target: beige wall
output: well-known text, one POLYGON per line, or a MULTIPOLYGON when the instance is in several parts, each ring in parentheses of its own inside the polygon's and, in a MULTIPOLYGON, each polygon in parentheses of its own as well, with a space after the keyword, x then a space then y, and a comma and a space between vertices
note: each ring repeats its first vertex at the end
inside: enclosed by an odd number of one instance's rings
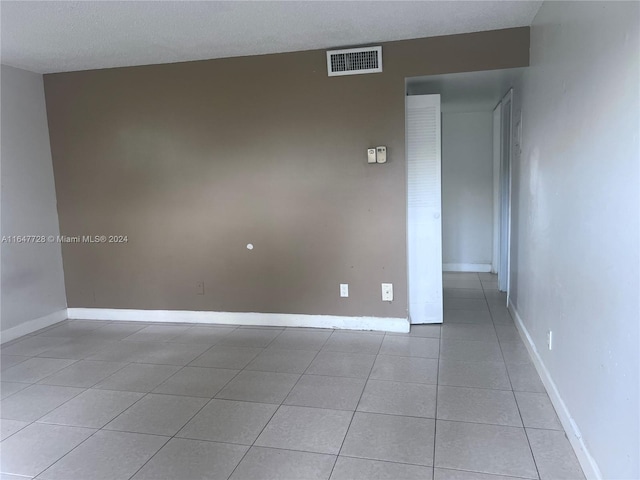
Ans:
POLYGON ((62 247, 69 307, 202 310, 405 317, 407 308, 404 131, 404 79, 410 76, 527 66, 528 62, 529 28, 516 29, 395 42, 383 44, 383 74, 327 78, 324 50, 240 58, 46 75, 45 84, 61 231, 67 235, 125 234, 130 239, 127 244, 86 245, 68 244, 62 247), (366 165, 366 148, 386 144, 390 161, 384 165, 366 165), (385 303, 380 299, 380 282, 394 283, 395 302, 385 303), (350 299, 339 298, 339 283, 350 283, 350 299), (205 295, 196 295, 196 282, 205 281, 205 295))

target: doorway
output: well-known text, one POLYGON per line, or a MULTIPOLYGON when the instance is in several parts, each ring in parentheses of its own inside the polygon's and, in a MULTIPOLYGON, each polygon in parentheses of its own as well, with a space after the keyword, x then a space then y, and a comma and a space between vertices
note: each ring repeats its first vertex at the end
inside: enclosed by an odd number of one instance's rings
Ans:
MULTIPOLYGON (((524 68, 406 78, 406 98, 413 96, 440 95, 441 156, 440 177, 441 206, 440 271, 440 294, 446 296, 447 292, 442 279, 444 272, 480 272, 492 287, 506 291, 509 284, 509 251, 511 212, 511 176, 513 97, 513 87, 518 85, 524 68), (488 272, 500 274, 500 282, 496 286, 495 279, 488 272)), ((411 293, 419 284, 409 274, 409 316, 413 319, 411 293)), ((408 237, 408 270, 413 269, 408 237)), ((409 209, 409 187, 411 180, 408 173, 408 191, 407 204, 409 209)), ((432 258, 430 273, 438 261, 432 258)), ((408 215, 408 233, 412 226, 408 215)), ((407 155, 411 154, 407 144, 407 155)), ((435 244, 429 243, 428 248, 435 244)))

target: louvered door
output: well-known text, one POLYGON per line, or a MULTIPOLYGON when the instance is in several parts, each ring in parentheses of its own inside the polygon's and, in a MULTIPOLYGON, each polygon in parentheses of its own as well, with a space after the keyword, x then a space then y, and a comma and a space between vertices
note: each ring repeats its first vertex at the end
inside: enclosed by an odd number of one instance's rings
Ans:
POLYGON ((406 97, 406 109, 407 187, 408 239, 407 246, 408 258, 409 316, 411 324, 438 323, 443 322, 442 285, 441 183, 441 132, 440 95, 418 95, 406 97))

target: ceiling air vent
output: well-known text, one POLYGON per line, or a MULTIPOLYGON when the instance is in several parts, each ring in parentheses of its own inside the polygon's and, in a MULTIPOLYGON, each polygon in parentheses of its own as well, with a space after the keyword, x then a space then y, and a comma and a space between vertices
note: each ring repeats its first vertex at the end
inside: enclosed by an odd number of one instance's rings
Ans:
POLYGON ((382 46, 375 46, 373 47, 367 47, 339 50, 327 51, 327 58, 328 76, 333 76, 362 74, 382 72, 382 46))

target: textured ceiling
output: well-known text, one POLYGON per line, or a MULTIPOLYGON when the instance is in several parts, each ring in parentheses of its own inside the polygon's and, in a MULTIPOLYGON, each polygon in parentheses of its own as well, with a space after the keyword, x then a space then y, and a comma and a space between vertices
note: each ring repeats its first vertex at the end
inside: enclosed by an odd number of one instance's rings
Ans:
POLYGON ((1 63, 37 72, 43 73, 174 62, 347 46, 395 40, 488 30, 530 25, 542 1, 391 1, 357 2, 351 1, 259 2, 125 1, 50 2, 2 1, 0 5, 1 49, 1 63))

